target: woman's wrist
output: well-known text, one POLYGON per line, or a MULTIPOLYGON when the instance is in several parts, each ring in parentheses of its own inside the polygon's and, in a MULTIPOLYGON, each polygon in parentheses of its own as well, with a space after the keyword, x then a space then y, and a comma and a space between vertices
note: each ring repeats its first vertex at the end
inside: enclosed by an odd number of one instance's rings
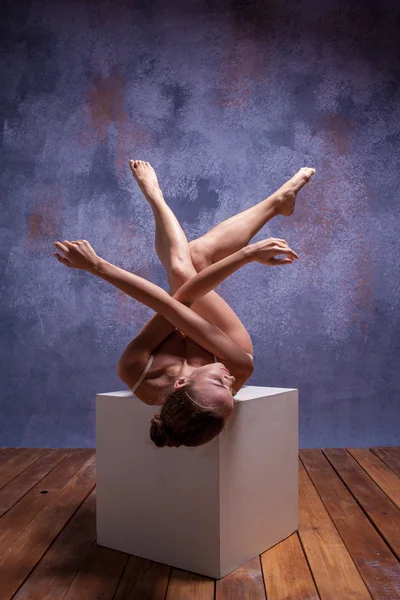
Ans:
POLYGON ((249 263, 255 261, 254 254, 256 243, 245 246, 238 252, 241 252, 245 261, 249 263))
POLYGON ((106 260, 98 256, 98 260, 86 269, 85 270, 90 273, 97 276, 101 276, 102 268, 103 270, 104 265, 109 264, 106 260))

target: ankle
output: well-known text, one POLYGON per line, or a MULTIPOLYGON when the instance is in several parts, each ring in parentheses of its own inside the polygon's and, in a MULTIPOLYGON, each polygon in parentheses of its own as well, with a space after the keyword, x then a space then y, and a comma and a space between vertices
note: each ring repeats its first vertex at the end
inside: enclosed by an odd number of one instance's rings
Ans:
POLYGON ((142 191, 149 202, 164 202, 165 200, 161 189, 157 186, 152 186, 150 187, 146 186, 146 189, 142 189, 142 191))
POLYGON ((265 199, 267 200, 263 201, 266 203, 266 207, 270 216, 270 218, 272 218, 280 213, 281 206, 283 199, 283 195, 278 191, 265 199))

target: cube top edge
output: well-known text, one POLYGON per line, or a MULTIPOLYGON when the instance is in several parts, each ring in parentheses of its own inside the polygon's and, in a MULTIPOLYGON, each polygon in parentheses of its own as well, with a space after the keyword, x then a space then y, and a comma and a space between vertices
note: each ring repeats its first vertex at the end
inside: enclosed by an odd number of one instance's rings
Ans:
MULTIPOLYGON (((235 397, 235 401, 243 401, 260 397, 273 396, 293 391, 298 391, 297 388, 279 388, 259 386, 243 386, 239 391, 235 397)), ((105 397, 117 397, 124 398, 132 396, 132 397, 136 396, 129 390, 118 391, 101 393, 97 393, 96 396, 105 397)))

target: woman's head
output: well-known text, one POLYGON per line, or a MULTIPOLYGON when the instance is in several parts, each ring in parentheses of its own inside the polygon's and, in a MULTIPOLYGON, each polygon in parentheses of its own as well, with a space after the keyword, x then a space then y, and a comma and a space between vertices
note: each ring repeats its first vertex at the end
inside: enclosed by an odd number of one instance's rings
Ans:
POLYGON ((160 413, 156 413, 151 421, 150 436, 153 442, 158 446, 198 446, 211 440, 221 432, 233 409, 234 403, 232 386, 235 380, 226 369, 222 363, 213 363, 194 369, 187 375, 180 374, 172 386, 166 392, 160 413))

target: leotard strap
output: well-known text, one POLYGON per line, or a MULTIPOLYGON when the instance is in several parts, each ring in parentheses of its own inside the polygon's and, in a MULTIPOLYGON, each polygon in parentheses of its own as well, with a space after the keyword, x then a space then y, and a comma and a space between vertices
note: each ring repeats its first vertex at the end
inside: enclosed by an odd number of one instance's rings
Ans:
POLYGON ((135 385, 131 388, 131 392, 134 393, 136 389, 137 389, 144 379, 152 364, 154 358, 154 354, 151 354, 148 362, 141 376, 135 385))

